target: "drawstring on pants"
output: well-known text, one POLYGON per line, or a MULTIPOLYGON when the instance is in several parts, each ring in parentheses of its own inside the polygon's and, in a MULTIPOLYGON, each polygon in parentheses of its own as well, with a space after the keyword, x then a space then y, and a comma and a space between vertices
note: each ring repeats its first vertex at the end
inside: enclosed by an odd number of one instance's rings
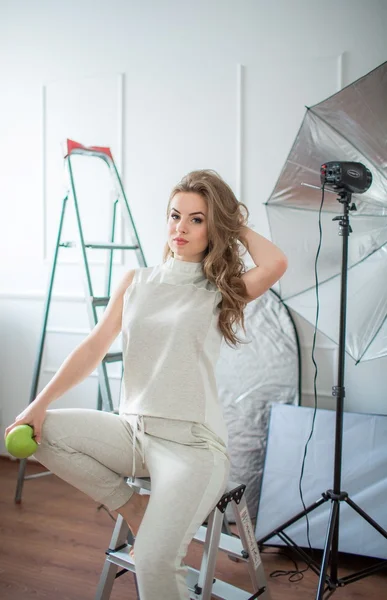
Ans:
POLYGON ((132 473, 132 477, 135 478, 135 462, 136 442, 138 438, 140 442, 141 450, 142 467, 145 467, 145 437, 144 420, 143 415, 134 415, 135 419, 133 423, 133 454, 132 473), (139 430, 139 434, 137 437, 137 430, 139 430))

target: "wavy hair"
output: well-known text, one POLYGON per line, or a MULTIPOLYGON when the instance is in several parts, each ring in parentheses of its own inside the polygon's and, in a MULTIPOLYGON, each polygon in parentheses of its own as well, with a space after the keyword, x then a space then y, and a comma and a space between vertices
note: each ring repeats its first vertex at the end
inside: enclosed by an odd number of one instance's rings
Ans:
MULTIPOLYGON (((246 270, 244 263, 241 257, 246 251, 241 254, 238 240, 243 240, 242 229, 247 223, 249 212, 247 206, 238 201, 229 185, 213 170, 196 170, 187 174, 172 190, 167 207, 167 217, 168 219, 172 199, 178 192, 193 192, 201 195, 208 205, 208 235, 209 243, 203 261, 203 270, 206 278, 218 288, 222 295, 222 301, 217 305, 220 309, 218 325, 228 345, 236 347, 237 343, 244 343, 236 335, 234 328, 240 324, 245 333, 244 314, 244 309, 247 303, 247 290, 241 276, 246 270)), ((164 262, 173 254, 167 242, 163 255, 164 262)))

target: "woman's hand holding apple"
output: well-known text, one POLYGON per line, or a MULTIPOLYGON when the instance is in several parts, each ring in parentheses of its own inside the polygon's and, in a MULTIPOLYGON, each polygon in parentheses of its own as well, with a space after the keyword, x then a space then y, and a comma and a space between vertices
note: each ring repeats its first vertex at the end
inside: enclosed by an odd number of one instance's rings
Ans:
POLYGON ((15 427, 20 425, 27 424, 33 428, 34 432, 34 440, 39 444, 41 441, 41 433, 47 410, 45 406, 34 401, 28 406, 18 415, 13 423, 5 429, 5 438, 15 427))

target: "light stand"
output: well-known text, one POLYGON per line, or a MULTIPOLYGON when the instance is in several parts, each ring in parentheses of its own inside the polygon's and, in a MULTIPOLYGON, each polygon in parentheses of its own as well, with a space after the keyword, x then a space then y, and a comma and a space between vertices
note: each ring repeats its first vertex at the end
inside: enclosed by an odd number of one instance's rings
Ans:
POLYGON ((341 490, 342 451, 343 433, 343 420, 345 389, 344 384, 346 324, 347 288, 348 253, 348 237, 352 231, 349 221, 349 211, 356 209, 355 205, 350 206, 352 193, 345 190, 340 190, 338 200, 343 206, 343 215, 333 218, 339 222, 339 233, 342 237, 342 256, 341 279, 339 347, 338 352, 338 385, 333 387, 332 394, 336 399, 336 420, 333 488, 328 490, 314 503, 265 536, 257 541, 260 547, 273 537, 277 536, 301 557, 319 577, 316 600, 321 600, 330 597, 336 589, 375 573, 387 567, 387 560, 383 560, 367 568, 342 578, 338 578, 338 566, 340 511, 340 503, 344 501, 387 540, 387 532, 378 524, 354 502, 350 499, 347 492, 341 490), (314 560, 287 535, 284 530, 323 504, 331 500, 331 507, 321 565, 314 560), (327 574, 330 565, 330 575, 327 574))

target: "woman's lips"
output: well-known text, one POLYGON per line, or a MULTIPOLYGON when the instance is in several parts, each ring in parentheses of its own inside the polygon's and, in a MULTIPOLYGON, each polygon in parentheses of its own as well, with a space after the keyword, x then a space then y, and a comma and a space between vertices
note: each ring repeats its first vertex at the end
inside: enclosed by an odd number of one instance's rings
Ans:
POLYGON ((184 245, 188 243, 188 241, 179 239, 175 239, 174 242, 178 245, 184 245))

